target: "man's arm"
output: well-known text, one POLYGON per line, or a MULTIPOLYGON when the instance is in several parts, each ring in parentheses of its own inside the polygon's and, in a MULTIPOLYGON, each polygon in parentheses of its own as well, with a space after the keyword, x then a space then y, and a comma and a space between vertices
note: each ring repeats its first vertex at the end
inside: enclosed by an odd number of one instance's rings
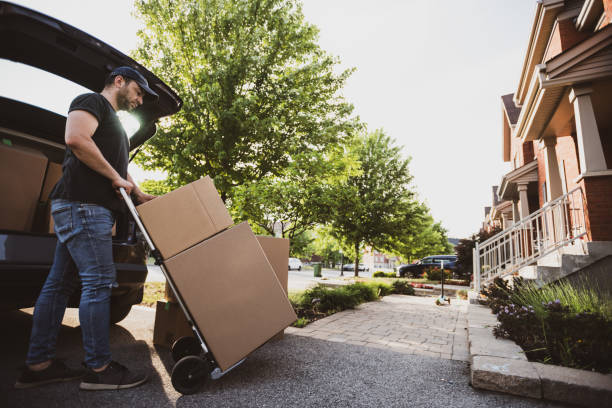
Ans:
POLYGON ((104 157, 92 138, 93 135, 98 126, 98 122, 95 116, 86 111, 80 110, 76 110, 69 113, 66 123, 65 142, 79 160, 93 170, 111 180, 112 186, 116 189, 123 186, 128 194, 133 190, 133 184, 127 180, 123 179, 104 157))

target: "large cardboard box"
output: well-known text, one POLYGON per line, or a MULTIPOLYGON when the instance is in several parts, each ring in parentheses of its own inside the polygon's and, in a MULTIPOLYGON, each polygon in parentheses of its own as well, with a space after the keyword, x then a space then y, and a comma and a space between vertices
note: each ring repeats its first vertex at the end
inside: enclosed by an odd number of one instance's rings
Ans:
POLYGON ((189 336, 193 337, 194 333, 189 325, 179 304, 174 302, 169 302, 157 301, 153 338, 153 343, 160 346, 171 347, 174 342, 180 337, 189 336))
POLYGON ((221 369, 225 370, 235 364, 289 325, 297 318, 277 277, 261 246, 246 222, 220 233, 181 253, 165 261, 166 266, 186 305, 221 369))
POLYGON ((23 231, 30 231, 37 207, 47 163, 47 159, 45 155, 35 150, 0 143, 0 198, 0 229, 23 231))
POLYGON ((257 239, 270 263, 286 294, 288 290, 288 263, 290 242, 289 239, 266 236, 257 236, 257 239))
POLYGON ((51 162, 49 162, 47 168, 42 190, 40 198, 40 201, 44 202, 48 201, 49 196, 52 190, 62 176, 62 164, 51 162))
POLYGON ((233 221, 209 176, 205 177, 136 207, 150 236, 164 259, 168 259, 182 251, 231 226, 233 221))
MULTIPOLYGON (((288 269, 289 247, 290 243, 288 239, 265 236, 257 236, 257 238, 277 277, 286 294, 288 293, 288 269)), ((284 334, 284 329, 274 336, 271 340, 279 340, 283 338, 284 334)))

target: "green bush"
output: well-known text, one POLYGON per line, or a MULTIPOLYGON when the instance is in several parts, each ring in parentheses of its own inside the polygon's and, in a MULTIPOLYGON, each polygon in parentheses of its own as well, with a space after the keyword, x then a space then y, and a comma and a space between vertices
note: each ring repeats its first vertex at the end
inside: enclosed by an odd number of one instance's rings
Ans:
MULTIPOLYGON (((430 268, 424 272, 424 278, 431 281, 441 281, 442 277, 442 272, 440 268, 434 267, 435 268, 430 268)), ((444 272, 445 276, 445 280, 447 279, 451 279, 452 275, 450 271, 445 269, 444 272)))
POLYGON ((415 291, 412 285, 408 282, 404 280, 395 280, 392 284, 392 293, 399 294, 410 295, 414 295, 415 291))
POLYGON ((358 282, 338 289, 344 289, 358 299, 360 303, 376 300, 379 298, 379 293, 377 284, 371 284, 362 282, 358 282))
POLYGON ((396 273, 394 272, 388 272, 380 271, 376 271, 373 275, 374 278, 381 277, 394 278, 396 277, 396 273))
POLYGON ((585 281, 577 285, 562 281, 546 285, 541 288, 516 278, 511 286, 499 279, 482 292, 489 297, 489 306, 496 312, 499 323, 494 330, 495 335, 513 340, 522 347, 530 361, 540 361, 575 368, 592 369, 605 373, 612 372, 612 300, 610 296, 599 291, 594 284, 585 281))

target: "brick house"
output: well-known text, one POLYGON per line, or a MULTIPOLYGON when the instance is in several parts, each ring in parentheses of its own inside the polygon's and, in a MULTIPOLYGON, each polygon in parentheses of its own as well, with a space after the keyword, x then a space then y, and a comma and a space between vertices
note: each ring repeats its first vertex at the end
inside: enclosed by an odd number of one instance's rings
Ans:
POLYGON ((520 275, 547 282, 581 271, 591 273, 606 281, 605 273, 612 274, 612 23, 612 0, 542 0, 537 2, 536 11, 516 92, 501 96, 502 132, 502 159, 512 165, 512 170, 502 176, 492 207, 485 221, 485 225, 501 225, 505 230, 476 247, 474 259, 475 282, 482 285, 496 276, 520 275))
POLYGON ((399 257, 391 255, 380 252, 369 247, 366 247, 363 251, 362 258, 362 262, 367 268, 368 266, 370 272, 374 272, 380 270, 387 271, 391 271, 397 266, 399 266, 399 257))

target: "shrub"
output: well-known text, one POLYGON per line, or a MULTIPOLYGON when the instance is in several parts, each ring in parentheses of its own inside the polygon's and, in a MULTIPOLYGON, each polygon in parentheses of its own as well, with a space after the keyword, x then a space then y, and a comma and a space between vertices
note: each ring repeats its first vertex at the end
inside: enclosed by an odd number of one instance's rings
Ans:
POLYGON ((378 285, 374 283, 370 284, 362 282, 358 282, 353 284, 345 286, 344 289, 358 299, 360 303, 376 300, 379 298, 379 294, 378 285))
POLYGON ((505 283, 498 282, 485 290, 489 299, 490 306, 497 309, 498 326, 493 330, 496 336, 512 339, 523 348, 530 360, 548 362, 574 368, 592 369, 606 373, 612 371, 612 317, 610 305, 612 301, 609 296, 601 294, 589 283, 576 287, 567 282, 558 282, 539 288, 533 284, 515 280, 512 288, 505 283), (550 299, 551 296, 559 296, 555 299, 550 299))
POLYGON ((380 271, 376 271, 372 276, 375 278, 380 277, 396 278, 396 273, 394 272, 388 272, 380 271))
MULTIPOLYGON (((437 267, 433 267, 426 270, 424 274, 424 278, 431 281, 441 281, 442 277, 442 273, 441 269, 437 267)), ((449 279, 453 276, 452 275, 450 271, 445 269, 444 272, 445 280, 449 279)))
POLYGON ((414 295, 415 293, 413 286, 408 282, 404 280, 395 280, 392 284, 392 293, 399 294, 410 295, 414 295))

